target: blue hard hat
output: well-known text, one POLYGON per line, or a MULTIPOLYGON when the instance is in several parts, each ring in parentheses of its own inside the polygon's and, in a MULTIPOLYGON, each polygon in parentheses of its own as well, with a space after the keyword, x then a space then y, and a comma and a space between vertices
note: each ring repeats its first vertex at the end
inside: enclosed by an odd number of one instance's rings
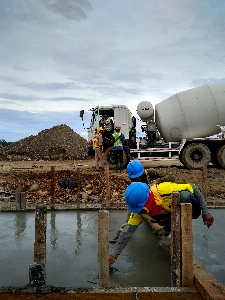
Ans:
POLYGON ((136 178, 140 176, 144 173, 144 168, 142 164, 138 161, 136 160, 134 160, 130 162, 127 166, 127 172, 129 177, 132 178, 136 178))
POLYGON ((148 199, 150 192, 149 186, 145 183, 139 182, 133 182, 126 188, 124 197, 125 197, 126 204, 128 205, 128 208, 131 212, 138 213, 140 212, 146 203, 148 199))

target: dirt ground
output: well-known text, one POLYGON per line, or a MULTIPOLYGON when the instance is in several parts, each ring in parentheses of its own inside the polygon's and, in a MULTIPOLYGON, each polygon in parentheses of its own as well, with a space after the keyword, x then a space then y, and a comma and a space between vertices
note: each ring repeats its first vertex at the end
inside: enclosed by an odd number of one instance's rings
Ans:
MULTIPOLYGON (((22 192, 26 192, 27 203, 39 204, 37 203, 50 204, 52 197, 51 167, 55 167, 55 204, 59 203, 63 204, 70 203, 76 203, 77 199, 77 168, 80 168, 80 176, 81 183, 80 190, 82 203, 90 205, 103 202, 106 195, 106 177, 104 172, 96 172, 94 166, 94 159, 86 160, 48 161, 15 161, 17 162, 3 161, 0 162, 0 203, 11 202, 15 202, 15 193, 17 188, 20 187, 22 192)), ((206 183, 204 183, 202 170, 190 170, 186 168, 177 161, 143 161, 144 168, 154 168, 162 175, 174 174, 177 183, 183 183, 190 182, 196 184, 204 194, 207 190, 206 199, 209 205, 214 205, 219 206, 225 204, 225 170, 213 168, 213 166, 208 166, 206 183)), ((124 203, 123 193, 130 182, 125 169, 122 173, 115 173, 113 169, 109 170, 109 178, 111 202, 118 203, 124 203)))

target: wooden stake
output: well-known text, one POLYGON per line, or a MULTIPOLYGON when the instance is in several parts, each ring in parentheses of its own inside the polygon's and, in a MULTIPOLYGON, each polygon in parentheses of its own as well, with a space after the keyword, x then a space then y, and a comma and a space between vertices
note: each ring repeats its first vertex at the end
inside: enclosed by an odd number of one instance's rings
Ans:
POLYGON ((21 209, 21 188, 19 184, 16 189, 15 195, 16 205, 16 209, 19 210, 21 209))
POLYGON ((80 188, 81 183, 80 176, 80 169, 78 166, 77 171, 77 208, 80 208, 80 197, 81 199, 80 188))
POLYGON ((106 165, 105 167, 106 183, 106 206, 109 207, 110 201, 110 190, 109 175, 109 165, 106 165))
POLYGON ((181 204, 181 265, 181 270, 182 274, 181 279, 182 287, 190 287, 194 286, 193 262, 193 244, 192 223, 192 204, 190 203, 183 203, 185 204, 181 204))
POLYGON ((25 192, 21 192, 20 195, 20 205, 21 205, 20 209, 22 210, 26 210, 26 193, 25 192))
POLYGON ((172 245, 171 264, 171 268, 172 266, 171 273, 171 286, 174 287, 180 287, 181 281, 181 277, 180 262, 181 258, 180 239, 180 194, 176 192, 175 191, 172 195, 172 205, 171 210, 172 210, 171 214, 172 226, 171 230, 172 236, 172 245))
POLYGON ((47 207, 46 205, 37 205, 36 207, 35 224, 35 232, 34 253, 34 264, 30 266, 29 272, 30 276, 30 283, 33 285, 38 285, 45 284, 46 278, 46 239, 47 207))
POLYGON ((99 286, 104 288, 109 286, 109 212, 105 210, 100 210, 98 214, 98 252, 99 272, 99 286))
POLYGON ((55 209, 55 166, 51 166, 51 208, 54 209, 55 209))
POLYGON ((202 193, 206 201, 207 201, 207 166, 204 166, 202 169, 202 193))

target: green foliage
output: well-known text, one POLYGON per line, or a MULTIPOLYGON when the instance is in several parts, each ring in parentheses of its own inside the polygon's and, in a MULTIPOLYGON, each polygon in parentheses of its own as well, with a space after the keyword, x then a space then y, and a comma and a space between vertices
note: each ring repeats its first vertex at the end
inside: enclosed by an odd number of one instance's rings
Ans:
POLYGON ((3 146, 1 147, 7 146, 13 143, 11 142, 7 142, 3 139, 0 139, 0 147, 3 146))

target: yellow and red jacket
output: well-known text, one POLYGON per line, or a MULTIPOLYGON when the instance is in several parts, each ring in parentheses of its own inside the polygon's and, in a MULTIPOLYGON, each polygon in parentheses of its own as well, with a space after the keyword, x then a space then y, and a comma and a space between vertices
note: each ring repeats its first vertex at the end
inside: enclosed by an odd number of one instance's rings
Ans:
POLYGON ((100 133, 97 133, 94 138, 93 141, 93 147, 94 149, 99 148, 99 141, 100 133))
POLYGON ((164 182, 160 184, 155 184, 151 187, 151 191, 148 199, 146 204, 145 204, 144 208, 147 212, 146 214, 132 213, 131 214, 129 219, 127 223, 129 225, 138 225, 142 222, 143 218, 145 218, 149 220, 154 220, 153 216, 157 215, 158 214, 170 214, 171 212, 171 203, 172 193, 175 192, 188 191, 192 193, 193 195, 194 191, 194 190, 191 184, 180 184, 169 182, 164 182))

